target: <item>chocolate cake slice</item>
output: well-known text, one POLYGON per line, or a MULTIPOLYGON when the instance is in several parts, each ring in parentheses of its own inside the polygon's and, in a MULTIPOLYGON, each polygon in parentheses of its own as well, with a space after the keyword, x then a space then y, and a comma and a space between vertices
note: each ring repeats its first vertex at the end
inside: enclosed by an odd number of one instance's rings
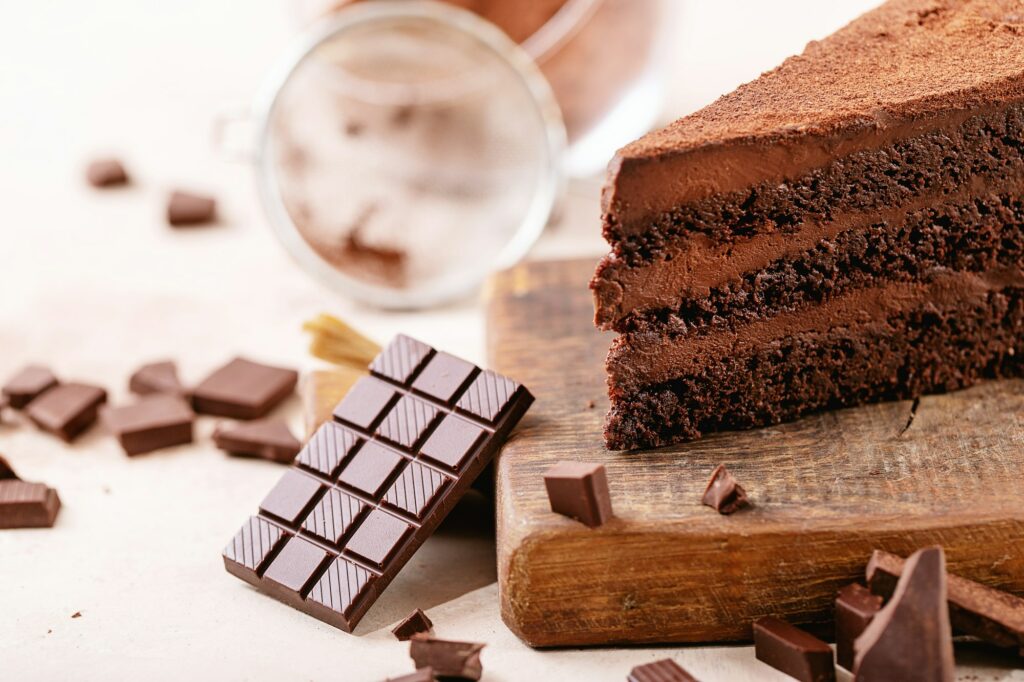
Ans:
POLYGON ((962 388, 981 378, 1021 375, 1024 321, 1024 4, 1018 0, 892 0, 704 109, 624 147, 613 159, 603 194, 604 234, 612 248, 593 278, 597 326, 619 332, 606 361, 611 408, 606 425, 606 444, 613 449, 653 447, 691 439, 709 431, 772 424, 812 411, 962 388))

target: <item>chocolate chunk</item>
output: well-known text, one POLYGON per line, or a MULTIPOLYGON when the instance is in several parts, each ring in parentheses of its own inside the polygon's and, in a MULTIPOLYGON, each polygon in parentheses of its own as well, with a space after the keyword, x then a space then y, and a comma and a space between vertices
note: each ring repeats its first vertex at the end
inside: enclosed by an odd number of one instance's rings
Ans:
MULTIPOLYGON (((959 576, 947 574, 947 595, 952 628, 957 632, 979 638, 997 646, 1014 648, 1024 652, 1024 599, 959 576)), ((905 569, 906 562, 900 557, 877 549, 873 554, 867 568, 866 577, 871 590, 876 594, 886 598, 892 595, 899 579, 905 569)))
POLYGON ((294 436, 285 421, 280 419, 268 419, 227 425, 219 424, 213 434, 213 439, 218 448, 238 456, 257 457, 288 464, 293 461, 303 446, 294 436))
POLYGON ((871 593, 869 589, 855 582, 840 589, 835 602, 836 650, 837 663, 842 667, 852 671, 854 663, 854 641, 863 631, 882 607, 883 602, 882 598, 871 593))
POLYGON ((388 678, 385 682, 436 682, 437 679, 432 668, 427 667, 425 668, 421 668, 410 674, 395 678, 388 678))
POLYGON ((564 461, 557 463, 545 472, 544 479, 552 511, 575 519, 591 527, 599 526, 611 519, 613 515, 606 473, 603 465, 564 461))
POLYGON ((421 609, 417 609, 394 627, 391 631, 399 641, 408 641, 413 635, 423 633, 429 633, 433 625, 431 621, 421 609))
POLYGON ((146 395, 160 393, 189 397, 189 393, 179 379, 176 364, 172 361, 161 361, 144 365, 131 375, 129 382, 129 390, 140 395, 146 395))
POLYGON ((154 394, 142 398, 134 404, 120 407, 107 407, 102 410, 102 418, 107 427, 119 441, 126 454, 130 456, 146 453, 156 450, 192 442, 193 411, 183 399, 174 395, 154 394))
POLYGON ((11 408, 16 409, 22 409, 38 396, 58 384, 58 380, 50 370, 38 365, 29 365, 8 379, 2 389, 2 394, 11 408))
POLYGON ((95 160, 88 165, 86 171, 86 178, 90 185, 97 188, 103 188, 127 184, 129 179, 123 165, 119 160, 111 158, 95 160))
POLYGON ((671 659, 663 659, 644 665, 634 667, 627 678, 627 682, 697 682, 697 680, 671 659))
POLYGON ((479 680, 482 675, 482 666, 479 653, 484 648, 483 644, 441 640, 421 633, 411 636, 410 655, 417 668, 431 667, 435 675, 442 677, 453 677, 466 680, 479 680))
POLYGON ((170 196, 167 207, 167 220, 171 226, 189 226, 205 224, 214 221, 216 214, 216 201, 211 197, 180 191, 175 191, 170 196))
POLYGON ((99 406, 106 402, 106 391, 98 387, 77 383, 68 383, 53 387, 31 402, 26 409, 26 414, 39 428, 52 433, 67 442, 71 442, 97 420, 99 406))
MULTIPOLYGON (((293 466, 261 503, 259 515, 248 520, 223 553, 226 570, 285 603, 349 632, 484 470, 532 402, 532 395, 519 384, 495 420, 454 411, 462 393, 437 397, 413 390, 413 385, 438 354, 434 349, 404 337, 389 344, 371 364, 373 375, 361 378, 334 410, 335 421, 322 424, 295 458, 293 466), (281 575, 275 566, 294 538, 310 543, 326 554, 323 560, 311 550, 288 561, 298 567, 281 575)), ((463 392, 480 371, 472 365, 459 387, 463 392)))
POLYGON ((193 401, 196 412, 237 419, 256 419, 264 416, 293 392, 299 375, 293 370, 266 365, 240 358, 236 358, 210 375, 194 390, 193 401))
POLYGON ((765 617, 755 622, 753 626, 756 658, 782 672, 804 682, 830 682, 835 680, 835 669, 832 650, 829 645, 814 636, 779 619, 772 617, 765 617))
POLYGON ((947 581, 944 552, 941 547, 931 547, 917 551, 907 560, 890 601, 879 612, 856 641, 854 675, 856 680, 866 682, 897 680, 908 682, 952 682, 954 678, 954 663, 951 627, 947 602, 947 581))
POLYGON ((0 529, 52 527, 61 505, 57 492, 44 484, 23 481, 18 478, 13 469, 6 460, 0 457, 0 529))
POLYGON ((713 508, 721 514, 726 515, 731 514, 749 505, 749 501, 743 488, 723 465, 718 465, 713 472, 702 497, 702 503, 713 508))

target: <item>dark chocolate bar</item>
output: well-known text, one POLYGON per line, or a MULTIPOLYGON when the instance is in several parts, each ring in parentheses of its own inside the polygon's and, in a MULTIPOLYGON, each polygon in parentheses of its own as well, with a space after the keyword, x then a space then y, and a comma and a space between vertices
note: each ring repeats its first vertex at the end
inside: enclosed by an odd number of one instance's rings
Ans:
POLYGON ((285 603, 349 632, 417 549, 427 539, 493 457, 532 402, 533 396, 521 385, 400 335, 371 363, 371 375, 356 383, 334 411, 335 421, 322 424, 260 506, 259 514, 249 519, 223 553, 226 570, 285 603))
MULTIPOLYGON (((946 577, 950 617, 953 629, 960 633, 977 637, 997 646, 1015 648, 1024 656, 1024 599, 959 576, 950 574, 946 577)), ((868 584, 874 593, 886 598, 891 597, 907 562, 900 557, 886 552, 875 550, 869 562, 866 573, 868 584)))
POLYGON ((188 398, 190 394, 179 379, 176 364, 172 361, 159 361, 144 365, 134 372, 129 379, 129 390, 139 395, 147 395, 157 393, 170 394, 188 398))

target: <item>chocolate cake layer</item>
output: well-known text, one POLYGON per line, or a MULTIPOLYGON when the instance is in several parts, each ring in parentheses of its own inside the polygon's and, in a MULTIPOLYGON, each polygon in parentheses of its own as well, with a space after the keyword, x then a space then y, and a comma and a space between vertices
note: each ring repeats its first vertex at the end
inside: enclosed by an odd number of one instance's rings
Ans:
POLYGON ((879 212, 900 213, 900 206, 912 211, 952 195, 968 196, 986 192, 990 183, 1003 185, 1015 179, 1024 180, 1024 103, 1018 103, 1005 110, 970 116, 951 129, 938 129, 876 149, 856 152, 787 182, 767 181, 740 191, 712 196, 699 202, 680 206, 652 222, 643 233, 618 235, 615 215, 606 215, 605 234, 614 251, 601 262, 593 281, 598 326, 622 330, 633 313, 671 305, 683 295, 697 295, 743 274, 765 267, 771 262, 859 224, 869 223, 879 212))
POLYGON ((674 337, 705 333, 812 304, 818 304, 847 291, 884 281, 919 282, 937 267, 979 273, 997 266, 1013 266, 1024 262, 1024 178, 1010 191, 963 199, 951 204, 931 206, 898 216, 876 215, 870 225, 854 227, 816 242, 812 248, 775 260, 762 269, 754 270, 703 293, 683 293, 674 305, 634 313, 620 322, 619 331, 629 333, 654 331, 674 337))
POLYGON ((612 449, 657 447, 712 431, 772 424, 798 417, 810 410, 851 406, 882 399, 905 399, 927 393, 959 389, 983 377, 1021 376, 1024 369, 1024 287, 1012 286, 941 306, 924 302, 855 327, 839 326, 823 332, 783 334, 773 342, 752 345, 739 351, 709 357, 671 380, 618 391, 606 425, 606 441, 612 449))

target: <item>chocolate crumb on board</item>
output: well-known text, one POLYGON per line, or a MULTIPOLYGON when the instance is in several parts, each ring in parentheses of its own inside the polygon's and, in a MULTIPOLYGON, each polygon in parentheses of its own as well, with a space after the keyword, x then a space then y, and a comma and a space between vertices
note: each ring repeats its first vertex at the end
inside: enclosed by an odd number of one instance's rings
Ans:
POLYGON ((285 420, 273 418, 217 425, 213 434, 213 440, 218 448, 236 456, 261 458, 289 465, 300 452, 302 444, 292 433, 285 420))
POLYGON ((74 619, 80 618, 82 617, 82 613, 80 611, 76 611, 75 613, 71 615, 71 618, 74 619))
POLYGON ((51 370, 40 365, 28 365, 12 376, 8 378, 0 391, 7 404, 12 408, 17 410, 25 407, 34 399, 46 391, 56 386, 59 382, 51 370))
POLYGON ((570 461, 562 461, 552 466, 544 474, 544 481, 552 511, 574 519, 591 527, 600 526, 612 518, 613 514, 606 473, 604 465, 570 461))
POLYGON ((469 680, 479 680, 482 675, 481 651, 485 644, 451 641, 432 638, 428 635, 422 633, 411 636, 410 655, 418 669, 426 667, 432 668, 435 675, 439 677, 453 677, 469 680))
POLYGON ((702 497, 702 503, 713 508, 721 514, 728 515, 750 505, 749 500, 744 489, 724 466, 719 464, 713 472, 702 497))
POLYGON ((189 393, 182 383, 179 378, 176 364, 172 361, 158 361, 143 365, 130 376, 129 383, 129 390, 138 395, 147 395, 157 393, 166 393, 189 398, 189 393))
POLYGON ((855 651, 854 680, 887 680, 952 682, 955 676, 951 625, 947 600, 947 583, 945 556, 941 547, 929 547, 917 551, 907 560, 892 597, 853 644, 855 651))
POLYGON ((432 629, 433 625, 431 621, 421 609, 417 608, 408 616, 394 627, 391 631, 399 641, 408 641, 413 635, 423 633, 429 633, 432 629))
POLYGON ((880 596, 872 594, 870 590, 862 585, 854 583, 839 589, 835 603, 835 631, 837 664, 848 670, 852 670, 854 663, 854 642, 860 635, 882 607, 884 601, 880 596))

